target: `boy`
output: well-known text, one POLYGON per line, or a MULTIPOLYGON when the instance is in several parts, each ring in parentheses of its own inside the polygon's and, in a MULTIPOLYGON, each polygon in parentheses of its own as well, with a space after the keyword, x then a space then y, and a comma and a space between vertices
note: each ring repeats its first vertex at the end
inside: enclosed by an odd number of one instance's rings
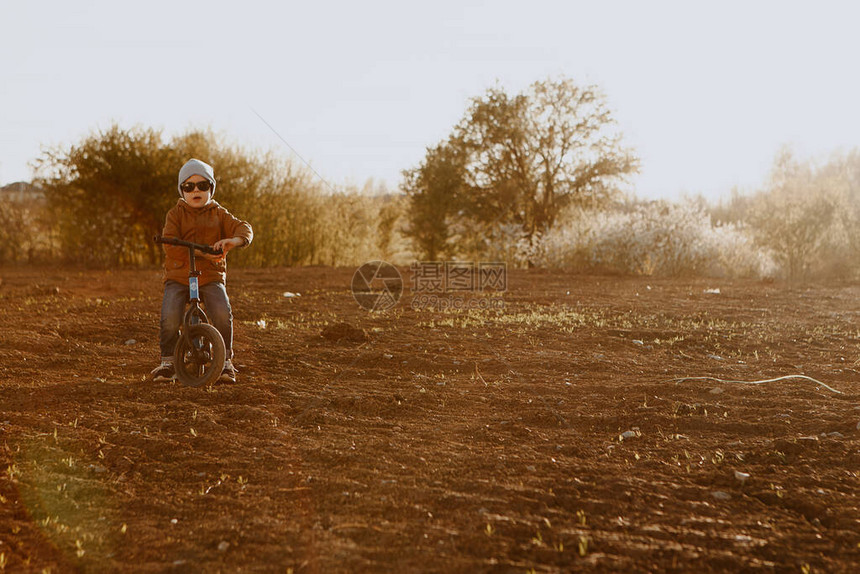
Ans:
MULTIPOLYGON (((239 220, 213 200, 216 183, 213 167, 199 160, 191 158, 180 170, 178 179, 180 200, 168 213, 162 235, 211 246, 222 251, 221 255, 204 254, 198 251, 195 255, 196 268, 200 271, 199 290, 209 319, 222 335, 226 349, 226 362, 219 380, 223 382, 235 382, 237 371, 232 363, 232 311, 225 287, 226 275, 226 254, 231 248, 248 246, 254 237, 250 223, 239 220)), ((190 265, 187 248, 165 244, 166 259, 164 266, 164 292, 161 311, 160 338, 161 364, 152 371, 153 381, 168 381, 175 377, 173 357, 188 296, 188 274, 190 265)))

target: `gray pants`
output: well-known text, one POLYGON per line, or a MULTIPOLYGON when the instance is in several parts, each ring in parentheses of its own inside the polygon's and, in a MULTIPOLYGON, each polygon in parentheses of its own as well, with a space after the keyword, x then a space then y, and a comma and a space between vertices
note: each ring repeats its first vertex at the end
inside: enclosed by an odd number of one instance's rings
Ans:
MULTIPOLYGON (((165 282, 161 313, 160 330, 160 349, 162 357, 172 357, 179 338, 179 329, 182 323, 186 305, 189 299, 189 287, 176 281, 169 280, 165 282)), ((204 305, 206 314, 212 324, 221 334, 225 343, 227 359, 232 359, 233 355, 232 348, 233 334, 232 319, 232 309, 226 291, 225 285, 218 282, 211 282, 199 287, 200 295, 204 305)))

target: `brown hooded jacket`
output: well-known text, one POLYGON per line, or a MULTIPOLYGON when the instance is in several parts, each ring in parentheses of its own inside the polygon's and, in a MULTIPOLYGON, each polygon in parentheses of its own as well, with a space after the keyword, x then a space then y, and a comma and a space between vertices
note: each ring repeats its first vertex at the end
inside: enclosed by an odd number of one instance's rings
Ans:
MULTIPOLYGON (((246 247, 253 240, 253 231, 250 224, 235 217, 213 200, 201 208, 193 208, 181 199, 168 213, 162 235, 201 244, 212 245, 219 240, 236 237, 243 239, 246 247)), ((164 281, 172 280, 188 285, 189 257, 187 248, 164 244, 166 258, 164 268, 164 281)), ((195 266, 200 271, 199 282, 200 286, 214 281, 226 283, 226 257, 220 261, 213 261, 200 256, 195 256, 195 266)))

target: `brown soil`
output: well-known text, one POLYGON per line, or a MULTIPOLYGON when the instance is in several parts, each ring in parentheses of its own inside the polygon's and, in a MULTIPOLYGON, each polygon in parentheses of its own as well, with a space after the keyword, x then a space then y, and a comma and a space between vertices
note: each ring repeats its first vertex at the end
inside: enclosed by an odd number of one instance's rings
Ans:
POLYGON ((854 285, 812 288, 748 282, 608 278, 532 272, 510 272, 503 310, 412 310, 409 291, 392 311, 369 313, 358 306, 348 292, 353 269, 233 270, 229 286, 234 309, 239 383, 198 389, 146 380, 156 361, 161 275, 156 271, 3 270, 0 303, 0 569, 12 572, 413 572, 701 571, 852 572, 860 562, 860 391, 857 342, 860 289, 854 285), (836 394, 809 380, 795 379, 755 385, 675 378, 702 376, 749 381, 802 373, 844 392, 836 394))

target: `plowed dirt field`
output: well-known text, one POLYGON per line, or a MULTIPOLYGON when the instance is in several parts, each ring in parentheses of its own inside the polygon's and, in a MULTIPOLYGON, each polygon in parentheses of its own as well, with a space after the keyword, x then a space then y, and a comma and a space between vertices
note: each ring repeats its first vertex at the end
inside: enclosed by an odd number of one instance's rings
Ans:
POLYGON ((65 269, 4 269, 0 278, 0 571, 17 572, 681 572, 857 572, 860 564, 860 286, 806 286, 775 283, 602 277, 510 270, 502 309, 412 309, 409 289, 390 311, 370 313, 357 305, 349 290, 354 269, 232 269, 228 286, 234 308, 237 384, 198 389, 146 380, 156 363, 161 281, 159 270, 100 272, 65 269), (753 381, 794 374, 813 377, 841 394, 806 378, 751 384, 684 377, 753 381))

